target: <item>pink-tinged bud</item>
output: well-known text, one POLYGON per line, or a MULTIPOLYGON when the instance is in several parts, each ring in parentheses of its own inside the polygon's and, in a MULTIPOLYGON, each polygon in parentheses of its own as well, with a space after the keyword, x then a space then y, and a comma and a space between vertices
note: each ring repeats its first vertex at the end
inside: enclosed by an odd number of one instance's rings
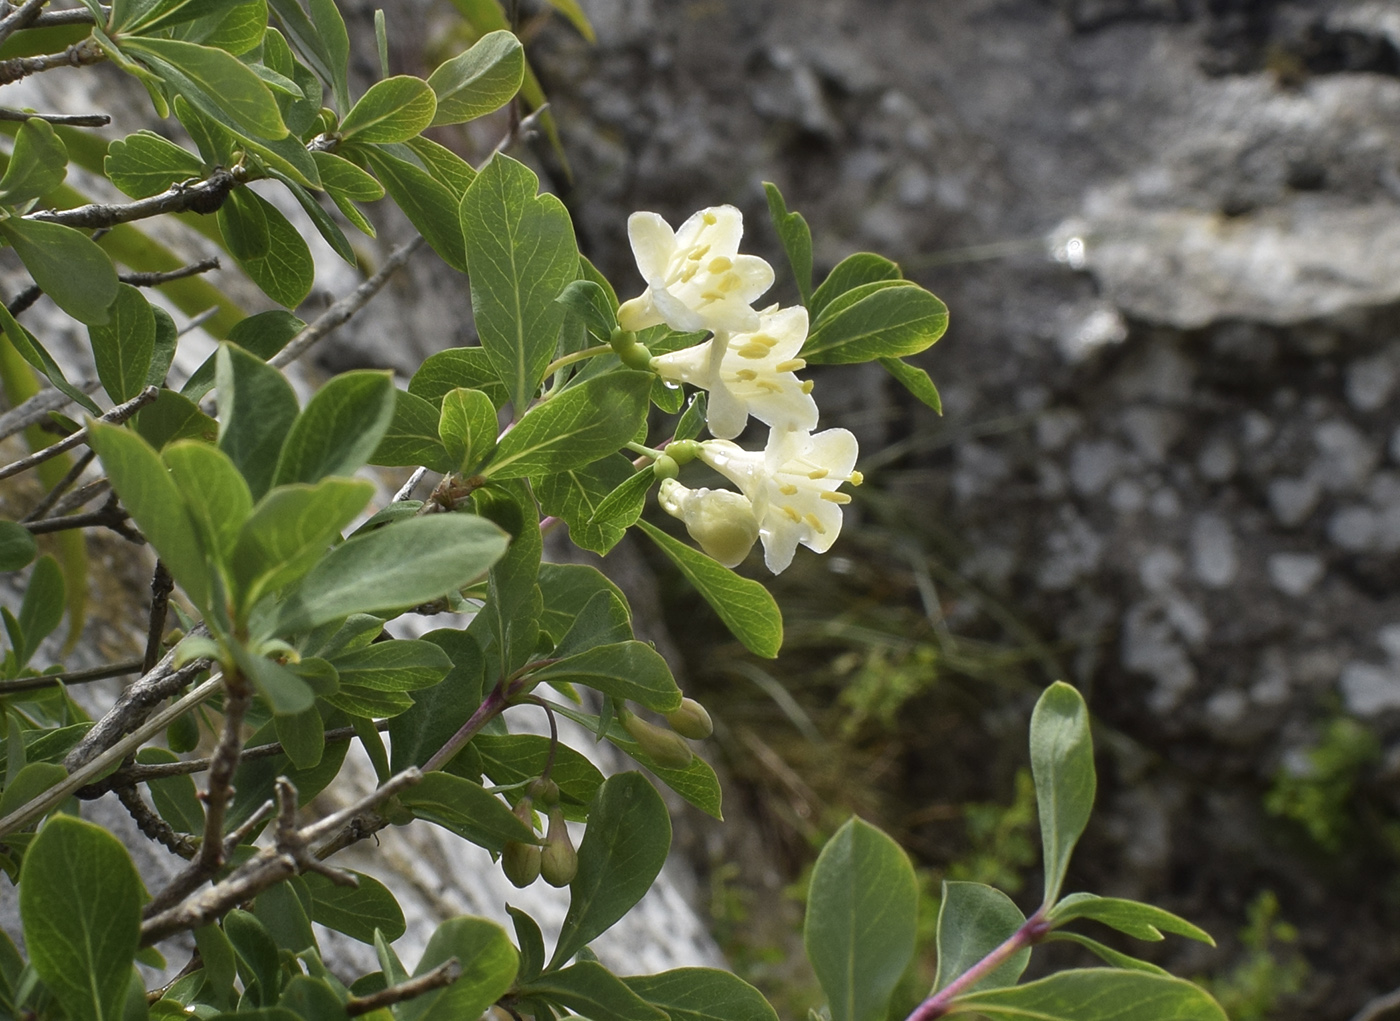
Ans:
POLYGON ((667 723, 682 737, 694 740, 705 740, 713 734, 713 723, 707 711, 699 702, 687 697, 683 699, 681 706, 666 715, 667 723))
POLYGON ((529 796, 539 800, 546 806, 552 806, 558 803, 560 795, 558 784, 549 779, 541 778, 534 781, 529 788, 529 796))
POLYGON ((683 769, 690 765, 694 754, 684 738, 672 730, 664 730, 635 715, 628 715, 623 720, 623 726, 640 747, 640 751, 657 765, 664 768, 683 769))
POLYGON ((566 887, 576 875, 578 866, 578 855, 571 842, 561 807, 555 805, 550 811, 548 832, 545 845, 541 850, 540 874, 550 886, 566 887))

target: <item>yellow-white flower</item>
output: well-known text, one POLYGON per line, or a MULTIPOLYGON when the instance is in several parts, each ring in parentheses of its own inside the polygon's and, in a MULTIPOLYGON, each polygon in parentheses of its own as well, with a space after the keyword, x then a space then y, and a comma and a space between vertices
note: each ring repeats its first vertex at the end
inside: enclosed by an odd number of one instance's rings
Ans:
POLYGON ((759 535, 759 524, 752 505, 746 496, 727 490, 689 489, 673 479, 664 479, 659 487, 658 500, 663 510, 684 522, 689 533, 706 553, 726 567, 735 567, 744 560, 759 535))
POLYGON ((799 542, 819 553, 827 551, 838 537, 842 521, 841 507, 852 500, 850 495, 836 491, 843 482, 859 485, 863 478, 854 468, 859 446, 853 434, 844 429, 830 429, 814 434, 801 430, 772 430, 764 452, 747 451, 727 440, 703 441, 699 458, 735 483, 750 502, 758 523, 768 568, 777 575, 790 564, 799 542))
POLYGON ((805 360, 796 357, 807 336, 808 311, 800 306, 780 310, 775 306, 760 313, 758 330, 727 335, 720 333, 705 343, 653 358, 650 366, 665 379, 693 384, 708 391, 708 429, 717 439, 732 439, 741 433, 751 415, 778 431, 811 431, 818 423, 818 408, 811 395, 812 383, 798 379, 794 372, 805 367, 805 360))
POLYGON ((624 330, 637 331, 663 322, 678 331, 749 331, 759 329, 758 314, 750 305, 774 283, 774 269, 760 257, 737 254, 742 234, 742 213, 734 207, 726 205, 699 210, 676 231, 656 212, 634 212, 628 220, 628 232, 637 265, 648 286, 643 294, 622 304, 617 319, 624 330))

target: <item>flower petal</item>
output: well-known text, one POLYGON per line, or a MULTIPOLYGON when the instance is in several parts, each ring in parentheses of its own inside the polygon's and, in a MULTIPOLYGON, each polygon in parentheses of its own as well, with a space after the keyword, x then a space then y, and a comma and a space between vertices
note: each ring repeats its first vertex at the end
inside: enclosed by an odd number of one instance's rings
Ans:
POLYGON ((648 288, 638 297, 624 302, 619 308, 617 314, 618 322, 622 329, 634 332, 665 322, 654 304, 652 290, 648 288))
POLYGON ((708 245, 710 250, 706 254, 711 257, 719 255, 733 257, 737 251, 743 234, 742 212, 732 205, 719 205, 700 210, 685 221, 675 235, 677 248, 687 251, 700 244, 708 245))
POLYGON ((630 215, 628 222, 629 240, 640 272, 650 286, 664 277, 671 259, 677 248, 677 238, 669 225, 658 213, 639 211, 630 215))

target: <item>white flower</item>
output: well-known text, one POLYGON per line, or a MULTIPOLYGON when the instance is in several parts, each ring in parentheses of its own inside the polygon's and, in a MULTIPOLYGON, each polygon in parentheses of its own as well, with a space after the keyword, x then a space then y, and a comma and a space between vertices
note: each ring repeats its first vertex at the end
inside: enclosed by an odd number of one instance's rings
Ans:
POLYGON ((716 438, 731 439, 739 435, 751 414, 777 431, 814 430, 818 421, 818 407, 811 395, 812 383, 799 380, 794 372, 805 367, 805 361, 796 356, 807 336, 808 311, 800 306, 784 309, 773 307, 760 313, 758 330, 727 335, 719 333, 712 340, 651 359, 651 367, 665 379, 693 384, 709 391, 708 429, 716 438))
POLYGON ((688 489, 674 479, 664 479, 657 494, 660 505, 667 513, 684 521, 688 531, 706 553, 726 567, 735 567, 744 560, 759 535, 759 524, 750 501, 743 495, 728 490, 688 489))
POLYGON ((836 490, 844 481, 859 485, 863 476, 853 469, 859 448, 854 435, 845 429, 830 429, 813 435, 803 430, 773 430, 764 452, 749 452, 726 440, 704 441, 699 456, 704 462, 734 482, 748 498, 759 521, 759 535, 765 550, 765 563, 775 575, 790 565, 798 542, 821 554, 830 548, 839 534, 842 521, 841 507, 852 498, 836 490))
POLYGON ((635 211, 628 219, 629 238, 640 271, 648 286, 641 296, 625 302, 617 312, 620 326, 634 332, 663 322, 678 331, 710 330, 715 332, 758 329, 759 319, 751 304, 774 283, 774 271, 766 261, 755 256, 737 254, 742 232, 742 215, 736 207, 725 205, 702 210, 688 218, 676 233, 659 214, 635 211))

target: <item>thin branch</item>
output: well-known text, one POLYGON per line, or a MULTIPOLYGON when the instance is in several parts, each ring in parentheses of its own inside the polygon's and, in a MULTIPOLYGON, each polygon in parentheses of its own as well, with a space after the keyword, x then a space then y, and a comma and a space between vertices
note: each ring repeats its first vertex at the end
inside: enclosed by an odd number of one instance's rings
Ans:
POLYGON ((143 834, 153 840, 160 843, 173 853, 185 859, 193 858, 197 851, 198 845, 186 835, 178 833, 146 804, 138 790, 134 786, 116 787, 115 792, 118 799, 127 810, 143 834))
POLYGON ((114 492, 100 510, 81 515, 57 516, 30 522, 21 523, 33 534, 43 534, 88 527, 106 527, 134 543, 141 544, 146 541, 138 531, 127 524, 129 515, 118 503, 114 492))
MULTIPOLYGON (((233 173, 223 168, 217 168, 206 178, 191 184, 177 183, 162 193, 125 204, 92 203, 64 210, 40 210, 26 215, 26 219, 59 224, 84 229, 110 228, 117 225, 166 213, 188 211, 207 214, 217 211, 229 193, 239 182, 233 173)), ((0 84, 3 84, 3 71, 6 61, 0 61, 0 84)))
POLYGON ((423 243, 424 239, 419 235, 393 251, 380 269, 348 295, 338 300, 316 319, 305 327, 280 351, 269 360, 270 365, 280 369, 300 357, 312 346, 330 332, 342 325, 365 306, 393 275, 423 243))
POLYGON ((133 272, 118 275, 121 281, 139 287, 157 286, 165 283, 190 277, 221 268, 221 261, 216 255, 169 271, 155 272, 133 272))
POLYGON ((0 43, 6 39, 16 31, 31 25, 40 14, 42 8, 49 0, 27 0, 18 7, 13 9, 0 20, 0 43))
MULTIPOLYGON (((88 431, 85 427, 58 442, 33 453, 0 469, 0 479, 8 478, 27 470, 83 443, 87 438, 88 431)), ((153 402, 158 394, 158 388, 150 385, 130 400, 118 405, 100 417, 98 421, 109 423, 119 423, 125 421, 146 405, 153 402)))
POLYGON ((64 515, 85 505, 108 492, 111 488, 110 481, 105 477, 101 477, 85 484, 61 498, 52 510, 53 515, 64 515))
POLYGON ((453 957, 425 974, 386 988, 364 997, 352 996, 343 1007, 348 1016, 355 1017, 417 997, 425 993, 451 984, 461 976, 462 968, 457 958, 453 957))
MULTIPOLYGON (((46 12, 39 15, 29 27, 38 28, 53 27, 80 24, 93 24, 93 18, 91 13, 86 7, 80 7, 75 9, 46 12)), ((103 6, 104 19, 110 14, 110 8, 103 6)))
POLYGON ((96 456, 95 451, 89 450, 80 457, 66 475, 57 482, 46 496, 25 517, 21 522, 26 524, 42 519, 87 469, 96 456))
MULTIPOLYGON (((73 402, 70 397, 55 388, 50 387, 40 391, 14 408, 0 416, 0 439, 7 438, 30 427, 50 420, 50 413, 61 409, 73 402)), ((94 392, 99 386, 98 381, 89 381, 77 385, 83 392, 94 392)))
POLYGON ((182 336, 198 328, 218 314, 220 309, 218 305, 207 308, 194 316, 177 330, 177 336, 182 336))
POLYGON ((1051 932, 1052 924, 1046 920, 1043 910, 1032 915, 1009 937, 941 990, 929 996, 909 1015, 906 1021, 930 1021, 945 1016, 953 1006, 957 997, 973 989, 978 983, 1021 951, 1040 942, 1051 932))
POLYGON ((28 57, 18 57, 0 60, 0 85, 9 84, 34 74, 61 67, 76 67, 98 63, 106 60, 106 54, 94 39, 88 38, 76 43, 59 53, 28 57))
POLYGON ((15 693, 40 689, 58 684, 79 684, 142 672, 142 664, 140 660, 133 660, 73 672, 49 674, 0 682, 0 697, 15 693))
POLYGON ((252 700, 251 685, 240 673, 235 672, 226 676, 222 734, 211 761, 204 799, 206 810, 204 839, 195 865, 209 878, 224 865, 223 847, 225 818, 232 795, 232 781, 243 745, 242 729, 244 718, 252 700))
POLYGON ((23 121, 31 119, 40 120, 53 124, 83 127, 99 127, 108 125, 112 119, 106 114, 45 114, 0 107, 0 121, 23 121))
POLYGON ((1352 1017, 1350 1021, 1375 1021, 1384 1014, 1400 1007, 1400 987, 1389 993, 1373 999, 1366 1004, 1352 1017))
POLYGON ((148 621, 147 645, 143 659, 143 673, 147 673, 154 668, 160 657, 161 640, 164 633, 169 601, 174 585, 172 576, 162 561, 158 559, 154 571, 151 584, 152 600, 148 621))
POLYGON ((395 503, 405 501, 409 499, 413 491, 424 476, 428 470, 424 467, 417 467, 406 482, 396 493, 391 502, 395 503))

